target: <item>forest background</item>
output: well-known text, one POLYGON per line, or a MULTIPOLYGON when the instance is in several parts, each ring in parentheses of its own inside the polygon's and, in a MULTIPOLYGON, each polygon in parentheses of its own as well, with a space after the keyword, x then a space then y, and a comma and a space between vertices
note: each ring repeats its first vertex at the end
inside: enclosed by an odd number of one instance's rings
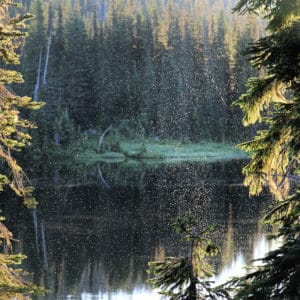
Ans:
POLYGON ((68 148, 76 141, 85 144, 87 139, 100 136, 111 125, 114 129, 114 137, 107 150, 117 151, 119 139, 150 139, 155 141, 174 140, 184 143, 209 141, 221 143, 242 141, 252 135, 251 130, 240 127, 242 116, 239 108, 232 105, 233 100, 246 90, 245 81, 256 73, 241 53, 248 44, 260 37, 263 31, 263 26, 254 15, 240 16, 231 12, 236 0, 184 0, 173 1, 155 0, 116 0, 56 1, 22 0, 24 13, 29 11, 36 16, 30 25, 29 35, 21 49, 21 62, 19 71, 23 74, 25 84, 13 87, 17 94, 31 96, 46 103, 43 109, 28 116, 37 123, 39 128, 33 131, 33 145, 26 151, 37 158, 54 152, 58 149, 68 148))
MULTIPOLYGON (((77 139, 87 140, 88 136, 97 136, 112 126, 119 135, 126 139, 149 138, 156 140, 175 139, 185 143, 189 142, 212 141, 216 142, 237 141, 243 137, 251 136, 251 132, 237 130, 240 115, 231 105, 233 99, 246 88, 240 82, 243 74, 248 76, 254 73, 241 57, 238 50, 243 48, 245 40, 251 41, 254 34, 260 36, 259 24, 247 16, 240 19, 229 17, 228 1, 208 1, 205 5, 197 1, 153 1, 149 2, 119 1, 107 2, 69 1, 61 3, 37 1, 22 3, 37 16, 31 27, 31 37, 27 39, 21 50, 21 70, 27 82, 22 88, 12 86, 20 95, 32 94, 34 101, 42 97, 46 103, 46 108, 29 116, 41 124, 33 147, 41 154, 48 154, 52 148, 67 148, 77 139), (236 30, 227 29, 226 23, 236 30)), ((288 198, 288 180, 289 170, 295 167, 298 160, 298 108, 297 103, 299 92, 297 63, 285 65, 286 61, 298 62, 297 49, 294 39, 284 41, 291 42, 292 53, 281 50, 280 55, 289 59, 279 61, 269 45, 284 47, 283 37, 293 37, 297 32, 299 3, 290 1, 286 14, 277 19, 272 13, 268 15, 271 21, 267 27, 277 34, 260 40, 250 49, 253 65, 275 72, 261 79, 250 79, 248 93, 240 98, 239 103, 245 112, 244 124, 262 120, 270 130, 259 131, 255 139, 242 145, 244 149, 252 154, 252 160, 244 170, 246 177, 245 184, 250 186, 250 194, 259 193, 264 185, 268 185, 278 201, 287 199, 270 213, 269 218, 283 224, 277 236, 285 238, 283 245, 263 259, 268 263, 281 267, 281 261, 292 251, 294 261, 298 262, 299 234, 299 191, 288 198), (293 89, 296 96, 292 99, 285 99, 280 91, 280 87, 293 89), (272 109, 267 117, 262 116, 263 110, 271 105, 271 101, 276 102, 274 115, 272 109), (284 183, 287 187, 284 191, 278 190, 284 183), (273 192, 272 183, 276 188, 273 192)), ((264 287, 255 292, 267 291, 271 297, 274 292, 273 270, 263 266, 260 270, 241 279, 251 279, 264 287)), ((299 268, 289 274, 288 283, 275 285, 275 290, 283 294, 298 293, 299 289, 295 280, 299 268)), ((260 8, 262 1, 255 2, 253 9, 260 8)), ((252 296, 246 282, 246 296, 252 296)), ((280 267, 276 269, 276 274, 282 276, 280 267)), ((13 97, 13 101, 26 98, 13 97)), ((25 133, 23 139, 31 138, 25 133)))

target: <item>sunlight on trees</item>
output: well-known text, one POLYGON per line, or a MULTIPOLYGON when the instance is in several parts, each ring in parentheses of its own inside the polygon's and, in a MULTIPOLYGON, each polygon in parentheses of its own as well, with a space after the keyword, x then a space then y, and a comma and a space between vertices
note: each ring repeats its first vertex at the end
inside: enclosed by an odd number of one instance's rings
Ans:
MULTIPOLYGON (((20 110, 24 108, 37 109, 41 107, 42 103, 38 102, 34 102, 28 97, 19 97, 6 85, 14 83, 19 83, 23 82, 22 75, 18 72, 4 68, 5 65, 15 65, 19 63, 19 55, 15 52, 20 44, 20 40, 25 36, 24 28, 26 28, 25 21, 31 18, 31 15, 17 15, 13 18, 9 17, 9 8, 18 5, 6 0, 0 2, 0 58, 1 62, 0 75, 0 157, 1 161, 0 188, 1 193, 5 185, 9 185, 16 194, 24 199, 24 203, 29 207, 35 206, 36 202, 32 194, 33 188, 26 184, 27 179, 25 174, 13 155, 13 151, 18 151, 23 147, 30 142, 30 136, 27 129, 35 127, 33 123, 21 117, 20 110)), ((20 254, 13 255, 5 253, 12 251, 12 233, 5 226, 2 222, 4 219, 0 217, 0 246, 3 253, 0 254, 0 289, 1 299, 27 299, 21 293, 29 294, 42 292, 42 289, 24 280, 25 273, 18 269, 10 267, 12 265, 20 265, 25 256, 20 254)))
MULTIPOLYGON (((150 269, 154 277, 149 281, 172 299, 195 299, 220 296, 238 299, 298 299, 300 295, 299 279, 300 275, 300 193, 299 189, 300 175, 299 161, 300 139, 300 72, 299 68, 300 46, 300 0, 239 0, 234 10, 241 14, 253 14, 244 18, 229 16, 228 1, 171 1, 57 1, 28 0, 23 3, 35 12, 36 18, 31 27, 31 35, 20 52, 26 83, 20 88, 17 84, 23 82, 22 75, 7 66, 19 64, 18 48, 25 34, 26 22, 32 15, 9 17, 8 11, 15 11, 15 5, 10 1, 2 0, 0 6, 0 192, 9 185, 28 207, 35 207, 36 203, 32 189, 15 154, 31 142, 30 129, 36 126, 25 117, 29 110, 41 108, 42 103, 19 95, 45 96, 48 105, 44 111, 34 116, 41 124, 36 141, 28 160, 34 160, 33 150, 47 156, 54 149, 58 150, 66 149, 90 133, 100 134, 99 149, 106 133, 105 128, 116 127, 116 137, 122 130, 132 148, 135 137, 144 139, 142 146, 131 158, 139 158, 146 152, 145 139, 158 141, 175 139, 192 149, 194 143, 212 141, 220 143, 240 140, 251 133, 239 129, 240 112, 230 106, 240 93, 245 93, 235 102, 244 112, 243 124, 254 128, 252 132, 261 127, 253 139, 239 146, 251 155, 251 160, 244 169, 245 181, 251 195, 258 195, 267 187, 276 200, 273 210, 265 218, 267 223, 279 225, 279 231, 272 238, 282 240, 282 245, 260 260, 262 264, 251 268, 248 274, 224 285, 232 294, 212 289, 206 278, 215 273, 206 259, 216 254, 216 248, 204 232, 193 231, 195 225, 191 219, 177 220, 176 227, 191 248, 188 257, 169 257, 162 261, 150 263, 150 269), (267 24, 266 37, 260 38, 260 25, 252 15, 261 15, 267 24), (248 57, 257 74, 239 53, 250 42, 248 57), (247 92, 243 84, 245 77, 256 76, 249 79, 247 92)), ((0 254, 0 291, 9 299, 14 292, 36 292, 37 288, 23 281, 20 273, 7 265, 19 264, 24 256, 0 254)), ((10 251, 12 235, 0 222, 0 238, 10 251)), ((116 150, 122 143, 114 136, 106 149, 116 150)), ((98 166, 99 177, 105 185, 109 186, 105 181, 98 166)), ((87 142, 83 147, 91 147, 87 142)))
POLYGON ((279 225, 279 231, 271 238, 282 239, 282 246, 275 250, 268 253, 261 261, 261 265, 253 268, 245 277, 234 279, 231 283, 236 299, 298 299, 300 295, 300 229, 299 222, 300 214, 299 169, 300 129, 299 125, 300 113, 299 107, 300 97, 300 71, 299 67, 300 47, 300 1, 281 0, 277 1, 257 0, 241 0, 234 10, 240 13, 252 12, 260 12, 268 22, 267 28, 269 35, 260 39, 248 48, 247 53, 253 65, 261 71, 261 76, 257 78, 251 78, 248 82, 248 90, 236 103, 243 109, 245 125, 253 124, 258 122, 264 124, 265 130, 258 131, 254 140, 241 144, 241 148, 250 153, 252 161, 244 168, 245 180, 245 185, 249 186, 250 194, 257 194, 261 192, 264 186, 268 187, 277 201, 275 208, 264 218, 268 223, 279 225))
POLYGON ((36 205, 35 199, 32 196, 32 187, 26 185, 27 178, 22 169, 13 156, 13 151, 18 151, 27 144, 29 144, 31 138, 28 132, 27 128, 35 128, 34 124, 27 120, 22 118, 19 110, 24 108, 31 109, 37 109, 41 107, 42 103, 33 101, 28 97, 19 97, 6 85, 13 83, 23 83, 22 75, 18 72, 7 69, 3 69, 4 65, 15 65, 19 63, 19 56, 16 52, 22 38, 25 36, 23 28, 26 28, 25 21, 33 17, 29 14, 22 16, 18 15, 13 18, 9 18, 8 8, 12 6, 11 1, 2 1, 0 8, 0 18, 1 22, 0 27, 0 59, 3 64, 0 70, 0 152, 0 157, 7 165, 11 174, 7 171, 0 175, 0 191, 5 184, 9 184, 16 194, 24 199, 24 203, 29 206, 36 205))

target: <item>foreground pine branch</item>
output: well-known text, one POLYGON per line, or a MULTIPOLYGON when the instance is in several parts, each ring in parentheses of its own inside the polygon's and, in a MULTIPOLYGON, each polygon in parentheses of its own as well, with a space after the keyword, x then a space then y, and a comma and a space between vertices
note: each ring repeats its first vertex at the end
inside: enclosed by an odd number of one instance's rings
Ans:
POLYGON ((229 297, 228 293, 224 290, 220 289, 217 290, 212 288, 212 282, 207 279, 216 273, 209 263, 207 258, 216 256, 219 251, 217 246, 209 239, 208 234, 212 229, 212 226, 199 233, 196 226, 196 220, 190 213, 185 216, 178 218, 173 225, 178 234, 182 234, 182 240, 189 244, 189 255, 184 257, 167 257, 162 261, 149 262, 149 266, 148 273, 154 276, 147 281, 155 288, 159 289, 161 294, 168 296, 170 300, 187 300, 210 299, 224 299, 229 297))

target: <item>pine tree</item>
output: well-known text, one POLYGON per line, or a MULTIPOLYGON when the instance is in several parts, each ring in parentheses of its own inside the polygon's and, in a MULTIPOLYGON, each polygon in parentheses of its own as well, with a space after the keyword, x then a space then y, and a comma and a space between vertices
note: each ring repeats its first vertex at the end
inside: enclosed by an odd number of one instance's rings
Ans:
MULTIPOLYGON (((175 1, 149 0, 145 1, 105 0, 69 0, 62 3, 56 0, 47 1, 33 0, 26 2, 36 16, 31 29, 31 36, 22 49, 21 55, 25 84, 17 91, 23 94, 35 94, 44 99, 47 104, 43 111, 33 115, 40 125, 33 140, 36 146, 49 145, 55 135, 57 143, 60 133, 58 128, 63 120, 69 120, 69 125, 84 129, 100 127, 104 129, 113 124, 117 127, 124 122, 133 127, 131 132, 138 132, 140 128, 148 136, 157 136, 198 142, 205 140, 223 141, 231 137, 241 116, 227 104, 232 100, 232 85, 227 81, 232 79, 234 70, 230 65, 230 60, 233 56, 228 44, 236 44, 231 42, 225 42, 225 37, 233 40, 227 29, 223 30, 224 20, 230 25, 231 20, 226 10, 218 25, 218 17, 224 6, 221 0, 209 2, 199 0, 175 1)), ((241 31, 244 23, 239 23, 241 31)), ((64 140, 73 141, 73 137, 64 140)), ((246 67, 245 74, 249 74, 246 67)))
MULTIPOLYGON (((26 177, 22 169, 13 156, 13 152, 19 150, 29 143, 31 137, 28 133, 27 128, 31 128, 35 125, 27 120, 22 118, 19 110, 25 108, 32 109, 36 109, 40 107, 42 103, 34 102, 28 97, 20 97, 14 94, 9 85, 13 83, 21 83, 23 80, 21 74, 9 68, 8 65, 15 65, 19 63, 19 57, 16 51, 20 41, 25 36, 24 31, 26 27, 26 20, 30 19, 32 16, 28 14, 23 16, 17 14, 14 18, 9 17, 9 8, 18 4, 9 1, 3 0, 0 4, 0 59, 1 63, 0 74, 0 152, 1 172, 4 166, 4 173, 0 175, 0 192, 3 191, 4 185, 9 184, 16 194, 24 198, 24 203, 30 207, 35 205, 36 201, 32 196, 32 187, 26 185, 26 177)), ((15 255, 4 253, 0 253, 0 289, 1 299, 21 299, 20 293, 26 293, 30 294, 43 291, 41 289, 25 281, 22 277, 21 270, 14 269, 9 265, 19 265, 25 256, 19 254, 15 255)), ((5 218, 0 217, 0 240, 1 250, 11 250, 11 246, 12 235, 2 222, 5 218)))
POLYGON ((0 44, 0 57, 2 64, 0 80, 0 145, 0 158, 5 164, 5 173, 0 175, 0 190, 3 190, 3 186, 7 184, 20 196, 24 198, 25 203, 29 205, 34 205, 35 201, 32 195, 32 187, 26 185, 26 177, 22 169, 12 155, 14 151, 18 151, 27 144, 29 143, 31 138, 28 132, 27 128, 32 128, 36 125, 21 117, 20 108, 37 109, 41 107, 41 103, 32 101, 30 97, 19 97, 9 88, 9 84, 16 83, 22 83, 23 81, 21 74, 8 68, 4 68, 5 65, 15 65, 19 63, 19 57, 16 50, 20 40, 24 37, 23 28, 26 27, 25 21, 32 17, 29 15, 22 16, 18 15, 13 18, 8 18, 8 9, 10 5, 11 1, 3 1, 0 6, 1 10, 1 22, 0 33, 1 37, 0 44))
POLYGON ((56 27, 53 33, 51 51, 49 59, 49 72, 48 79, 49 83, 47 89, 47 97, 48 101, 47 106, 49 111, 50 119, 54 120, 58 113, 65 108, 65 103, 63 102, 64 94, 63 90, 65 86, 64 70, 66 69, 66 44, 65 35, 64 20, 63 9, 60 4, 57 9, 56 18, 56 27))
POLYGON ((250 78, 248 82, 248 91, 236 102, 242 109, 244 113, 244 124, 248 125, 260 122, 264 125, 265 129, 258 132, 254 140, 242 144, 241 148, 249 152, 251 156, 251 161, 244 169, 245 183, 250 189, 250 194, 259 194, 264 186, 268 186, 278 202, 275 208, 267 215, 266 220, 280 225, 278 233, 272 238, 281 238, 282 244, 279 248, 269 253, 261 260, 262 264, 243 277, 235 280, 231 284, 236 290, 236 299, 300 299, 300 227, 299 223, 300 213, 299 169, 300 147, 300 71, 299 67, 300 47, 300 0, 278 0, 240 0, 234 10, 241 13, 252 12, 261 13, 268 23, 267 29, 269 34, 251 45, 247 51, 253 66, 261 70, 261 76, 256 78, 250 78), (292 178, 297 178, 296 182, 292 182, 292 178))
POLYGON ((207 279, 215 273, 208 261, 209 257, 215 257, 218 253, 218 248, 211 240, 208 235, 212 228, 212 226, 201 231, 197 228, 197 222, 195 217, 190 212, 185 215, 177 218, 174 223, 173 226, 177 233, 182 235, 182 240, 189 243, 189 252, 187 256, 182 257, 167 257, 161 261, 148 262, 149 268, 148 273, 154 276, 147 281, 155 288, 159 288, 161 294, 165 295, 171 300, 193 300, 210 299, 212 300, 223 299, 228 296, 227 291, 220 289, 215 291, 212 287, 211 282, 207 279))
POLYGON ((91 114, 87 116, 86 112, 87 108, 91 107, 92 103, 96 99, 91 99, 89 87, 90 77, 88 58, 88 42, 86 29, 83 20, 80 16, 78 11, 74 11, 69 21, 66 25, 66 56, 65 58, 68 62, 64 71, 65 77, 65 91, 64 100, 72 118, 77 126, 87 130, 91 125, 90 121, 95 118, 91 114))
POLYGON ((214 102, 214 115, 217 115, 215 136, 217 136, 219 141, 224 142, 227 134, 226 130, 228 126, 227 122, 228 122, 230 110, 230 106, 229 102, 230 96, 230 72, 229 49, 228 41, 227 36, 228 26, 226 21, 225 16, 222 10, 218 18, 217 29, 214 39, 212 47, 213 57, 213 65, 211 66, 213 73, 211 79, 211 84, 214 88, 214 99, 210 99, 214 102))
MULTIPOLYGON (((243 54, 247 47, 251 43, 257 39, 253 34, 255 26, 254 18, 250 18, 253 15, 247 16, 249 19, 246 28, 243 28, 240 23, 235 24, 235 28, 238 28, 236 35, 237 35, 235 48, 236 52, 234 55, 233 63, 234 65, 232 71, 232 84, 233 86, 231 96, 231 101, 237 100, 240 95, 245 93, 247 89, 246 86, 247 79, 257 75, 257 71, 252 68, 247 58, 243 54)), ((251 129, 247 128, 242 131, 235 130, 235 128, 231 128, 231 130, 234 135, 232 140, 239 141, 249 139, 251 133, 251 129)), ((235 126, 241 122, 242 118, 242 113, 240 109, 235 105, 230 105, 234 115, 231 116, 232 124, 235 126)), ((256 23, 256 27, 258 26, 256 23)))
POLYGON ((89 61, 91 74, 90 77, 90 94, 91 100, 87 111, 89 116, 93 118, 91 124, 91 125, 97 126, 102 121, 103 113, 102 108, 104 101, 102 96, 103 84, 103 77, 104 77, 102 64, 103 62, 103 50, 102 52, 103 44, 103 39, 100 27, 97 18, 97 14, 94 10, 93 18, 92 31, 92 35, 90 39, 89 52, 91 53, 91 57, 89 61))

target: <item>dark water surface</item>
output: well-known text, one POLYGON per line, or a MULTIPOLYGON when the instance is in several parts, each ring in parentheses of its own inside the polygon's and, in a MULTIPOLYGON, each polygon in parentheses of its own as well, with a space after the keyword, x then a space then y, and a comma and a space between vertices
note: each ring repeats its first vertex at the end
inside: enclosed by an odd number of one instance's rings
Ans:
POLYGON ((45 286, 51 290, 51 294, 37 299, 124 299, 159 299, 160 297, 145 284, 147 278, 146 269, 149 260, 161 259, 165 256, 185 254, 187 250, 170 226, 175 217, 189 210, 196 214, 201 228, 215 223, 216 229, 211 235, 222 251, 215 261, 215 268, 221 273, 214 279, 220 283, 232 275, 241 274, 243 265, 250 259, 260 257, 272 246, 264 237, 262 226, 259 221, 264 214, 270 202, 269 195, 249 199, 247 190, 240 185, 243 177, 241 173, 243 162, 239 161, 212 163, 185 163, 166 165, 151 163, 131 162, 125 163, 104 164, 83 168, 71 167, 37 172, 39 179, 36 183, 36 194, 39 204, 36 210, 28 210, 15 200, 7 201, 2 213, 7 216, 9 227, 20 241, 15 248, 28 256, 23 268, 32 273, 35 282, 45 286))

